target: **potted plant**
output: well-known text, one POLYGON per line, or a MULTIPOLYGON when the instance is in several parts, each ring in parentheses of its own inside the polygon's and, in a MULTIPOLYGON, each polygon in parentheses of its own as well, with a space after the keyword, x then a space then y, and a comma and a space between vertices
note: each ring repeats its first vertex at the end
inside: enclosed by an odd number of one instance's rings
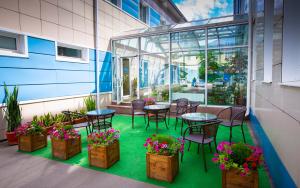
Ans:
POLYGON ((21 123, 21 112, 18 101, 18 88, 15 86, 12 93, 10 93, 5 83, 4 85, 5 94, 4 101, 2 102, 6 103, 6 108, 4 109, 5 117, 6 121, 7 119, 7 127, 6 136, 9 145, 15 145, 19 142, 18 141, 15 130, 21 123))
POLYGON ((119 136, 119 131, 116 130, 112 128, 105 132, 95 133, 91 133, 88 137, 88 151, 89 165, 92 166, 103 168, 108 168, 118 161, 119 161, 120 157, 119 136))
POLYGON ((261 165, 263 161, 262 155, 262 151, 260 148, 244 144, 245 143, 234 143, 230 144, 229 142, 221 142, 217 147, 217 149, 220 152, 216 154, 212 161, 219 164, 222 171, 222 188, 229 187, 245 187, 258 188, 258 172, 257 170, 261 165))
POLYGON ((155 98, 144 98, 145 104, 146 105, 154 105, 155 103, 155 98))
POLYGON ((91 96, 86 97, 84 100, 85 106, 87 111, 92 111, 96 109, 96 102, 94 98, 90 95, 91 96))
POLYGON ((43 124, 46 130, 44 131, 48 134, 50 134, 51 131, 54 126, 55 122, 54 117, 51 113, 46 113, 48 114, 45 114, 41 116, 37 117, 39 116, 34 116, 32 121, 38 123, 43 124))
POLYGON ((64 125, 60 124, 54 126, 50 134, 51 135, 52 151, 52 156, 61 159, 66 160, 75 155, 81 152, 81 137, 79 133, 74 129, 72 125, 64 125))
POLYGON ((171 136, 165 135, 154 135, 147 139, 144 145, 147 150, 146 158, 147 176, 154 179, 161 180, 169 182, 172 182, 178 173, 179 169, 179 159, 178 152, 183 152, 184 148, 184 142, 182 138, 175 138, 171 136))
POLYGON ((31 123, 27 123, 23 124, 16 129, 16 133, 18 137, 18 149, 21 151, 31 152, 47 146, 47 136, 45 133, 45 129, 42 124, 39 124, 35 122, 29 122, 31 123))

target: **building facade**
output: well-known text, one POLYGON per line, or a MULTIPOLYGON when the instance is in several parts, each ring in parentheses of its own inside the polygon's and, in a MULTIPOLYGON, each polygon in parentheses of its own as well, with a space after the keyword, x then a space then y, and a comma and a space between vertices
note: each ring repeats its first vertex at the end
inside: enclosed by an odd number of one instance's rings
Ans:
MULTIPOLYGON (((5 84, 11 89, 14 85, 18 85, 20 91, 19 98, 21 102, 23 121, 29 121, 33 115, 40 115, 49 112, 58 112, 66 108, 77 109, 83 106, 83 97, 96 92, 96 77, 99 76, 101 97, 101 105, 105 106, 111 102, 112 80, 110 38, 119 32, 141 28, 147 28, 152 25, 160 25, 160 19, 172 20, 171 15, 160 10, 148 7, 149 12, 155 12, 155 14, 150 13, 149 23, 144 23, 140 17, 140 0, 123 0, 121 8, 114 5, 114 1, 98 0, 98 8, 96 12, 96 2, 91 0, 0 0, 0 100, 4 98, 3 84, 5 84), (96 74, 96 41, 98 45, 99 74, 96 74), (96 39, 96 25, 99 35, 96 39), (98 14, 97 25, 95 18, 96 13, 98 14), (136 12, 129 11, 131 6, 136 12), (136 7, 132 7, 133 3, 136 7)), ((5 121, 1 111, 0 130, 0 139, 4 139, 5 121)))

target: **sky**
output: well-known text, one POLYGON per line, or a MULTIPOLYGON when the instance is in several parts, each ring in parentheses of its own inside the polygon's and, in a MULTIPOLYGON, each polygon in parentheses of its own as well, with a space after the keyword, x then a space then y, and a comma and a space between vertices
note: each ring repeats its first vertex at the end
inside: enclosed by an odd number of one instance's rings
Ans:
POLYGON ((187 19, 189 21, 193 20, 197 20, 215 17, 218 17, 228 15, 232 15, 233 13, 233 1, 235 0, 172 0, 177 6, 187 19))

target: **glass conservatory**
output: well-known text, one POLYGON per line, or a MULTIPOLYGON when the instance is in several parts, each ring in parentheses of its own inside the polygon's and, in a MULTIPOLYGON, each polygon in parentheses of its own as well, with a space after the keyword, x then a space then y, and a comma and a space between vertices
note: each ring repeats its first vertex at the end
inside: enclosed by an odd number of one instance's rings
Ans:
POLYGON ((247 87, 248 83, 248 54, 250 53, 248 49, 248 17, 245 15, 231 16, 191 22, 169 26, 163 26, 138 30, 134 30, 118 36, 112 39, 113 63, 113 100, 118 103, 129 101, 138 98, 154 98, 160 102, 170 102, 180 98, 186 98, 192 101, 200 101, 202 105, 215 105, 219 106, 242 105, 246 105, 248 93, 247 87))

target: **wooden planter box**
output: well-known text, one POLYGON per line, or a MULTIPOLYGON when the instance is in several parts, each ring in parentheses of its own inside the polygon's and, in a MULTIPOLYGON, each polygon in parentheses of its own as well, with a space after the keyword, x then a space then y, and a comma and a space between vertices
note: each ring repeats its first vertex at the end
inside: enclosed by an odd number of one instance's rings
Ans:
POLYGON ((43 148, 47 146, 47 135, 45 134, 39 134, 37 135, 20 135, 18 138, 18 144, 19 142, 18 149, 21 151, 32 152, 39 149, 43 148))
POLYGON ((73 120, 73 124, 77 124, 86 122, 89 120, 86 118, 78 118, 73 120))
POLYGON ((120 160, 120 152, 119 141, 115 141, 113 144, 106 146, 101 146, 94 148, 90 148, 89 152, 88 150, 89 165, 92 166, 103 168, 108 168, 112 166, 115 163, 120 160))
POLYGON ((172 156, 168 156, 153 154, 147 153, 146 156, 147 176, 154 179, 170 182, 172 182, 178 173, 179 169, 179 163, 178 152, 176 155, 172 156))
POLYGON ((66 160, 77 154, 81 152, 81 138, 80 136, 77 138, 66 140, 62 140, 54 138, 51 138, 52 146, 52 157, 55 157, 61 159, 66 160))
POLYGON ((250 176, 242 176, 240 175, 240 171, 236 169, 232 169, 228 170, 222 171, 222 188, 235 188, 239 187, 244 188, 258 188, 258 173, 257 171, 253 171, 250 176))

